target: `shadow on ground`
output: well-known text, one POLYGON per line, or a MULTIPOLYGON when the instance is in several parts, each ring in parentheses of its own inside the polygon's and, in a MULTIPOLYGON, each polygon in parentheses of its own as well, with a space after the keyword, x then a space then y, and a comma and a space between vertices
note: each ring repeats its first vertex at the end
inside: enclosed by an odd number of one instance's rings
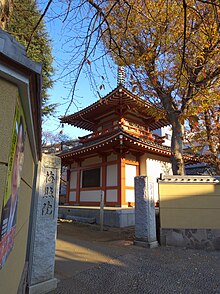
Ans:
POLYGON ((209 294, 216 293, 220 294, 220 251, 210 252, 183 248, 165 247, 161 247, 153 249, 141 248, 133 245, 134 228, 123 229, 105 228, 104 232, 100 232, 98 225, 87 225, 76 223, 59 223, 58 230, 55 273, 59 281, 57 289, 50 293, 59 294, 107 294, 116 293, 125 294, 132 293, 136 294, 149 293, 163 293, 209 294))
POLYGON ((55 276, 59 279, 70 277, 79 272, 97 265, 110 262, 116 262, 116 258, 121 255, 127 253, 130 249, 134 249, 133 242, 134 232, 134 228, 119 229, 117 228, 104 228, 102 233, 98 225, 93 225, 81 224, 76 222, 68 223, 64 223, 60 222, 58 225, 58 229, 56 249, 56 253, 55 276))

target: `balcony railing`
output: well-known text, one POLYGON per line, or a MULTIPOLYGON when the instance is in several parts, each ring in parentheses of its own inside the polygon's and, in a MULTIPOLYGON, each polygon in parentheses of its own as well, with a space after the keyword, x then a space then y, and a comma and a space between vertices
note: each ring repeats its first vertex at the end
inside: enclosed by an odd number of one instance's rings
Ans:
POLYGON ((102 138, 103 137, 117 129, 118 129, 118 125, 117 127, 109 129, 104 129, 90 134, 82 137, 79 137, 80 141, 80 143, 86 143, 86 142, 102 138))
POLYGON ((122 122, 108 129, 104 129, 90 134, 82 137, 79 137, 80 141, 80 143, 84 143, 98 139, 100 139, 120 128, 121 128, 126 132, 129 134, 145 141, 150 141, 161 144, 164 142, 164 137, 154 134, 144 129, 143 129, 133 126, 126 122, 122 122))
POLYGON ((147 130, 133 126, 126 122, 123 122, 123 124, 121 124, 122 129, 129 133, 130 134, 143 140, 151 141, 156 143, 163 144, 161 143, 165 142, 164 137, 162 137, 158 135, 154 134, 147 130))

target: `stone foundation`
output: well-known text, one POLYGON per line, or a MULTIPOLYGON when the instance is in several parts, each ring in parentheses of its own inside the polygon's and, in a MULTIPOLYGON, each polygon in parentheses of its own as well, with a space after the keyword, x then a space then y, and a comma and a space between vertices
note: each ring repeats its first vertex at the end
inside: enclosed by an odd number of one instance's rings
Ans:
POLYGON ((174 246, 191 248, 195 249, 216 250, 220 250, 220 229, 162 229, 160 230, 161 238, 160 236, 161 245, 170 246, 174 246))
MULTIPOLYGON (((104 208, 104 225, 106 226, 123 228, 125 227, 134 226, 135 224, 135 209, 133 208, 116 208, 118 209, 110 208, 104 208)), ((100 224, 100 208, 98 207, 84 207, 64 206, 60 206, 59 209, 59 217, 62 218, 67 219, 71 217, 73 218, 71 219, 84 218, 90 218, 95 219, 96 224, 100 224)))

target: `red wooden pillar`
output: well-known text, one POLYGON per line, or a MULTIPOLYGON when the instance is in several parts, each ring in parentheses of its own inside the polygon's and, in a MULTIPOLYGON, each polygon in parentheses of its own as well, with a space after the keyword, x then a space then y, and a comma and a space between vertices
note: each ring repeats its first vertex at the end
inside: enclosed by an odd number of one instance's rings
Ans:
POLYGON ((117 157, 119 158, 118 161, 118 201, 120 206, 127 204, 125 202, 125 159, 120 155, 117 157))
POLYGON ((80 204, 80 192, 81 176, 81 161, 77 161, 77 172, 76 187, 76 204, 80 204))
POLYGON ((66 197, 65 202, 68 203, 69 203, 69 199, 70 189, 70 169, 71 165, 68 166, 67 175, 67 180, 66 193, 66 197))
POLYGON ((103 192, 104 190, 104 204, 106 204, 106 184, 107 178, 106 180, 107 172, 107 157, 108 156, 104 155, 102 157, 102 186, 101 188, 103 192))

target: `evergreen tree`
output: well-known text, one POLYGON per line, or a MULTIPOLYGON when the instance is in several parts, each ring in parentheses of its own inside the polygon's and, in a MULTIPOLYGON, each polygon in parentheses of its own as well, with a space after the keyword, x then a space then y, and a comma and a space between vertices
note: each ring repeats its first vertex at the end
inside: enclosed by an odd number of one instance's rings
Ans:
POLYGON ((45 25, 43 21, 41 21, 34 33, 32 37, 31 36, 34 29, 41 15, 35 0, 14 0, 13 11, 12 15, 9 22, 6 27, 6 29, 10 34, 16 38, 18 42, 27 47, 27 46, 31 37, 31 42, 27 52, 28 57, 37 62, 42 62, 43 66, 42 73, 42 112, 44 116, 52 114, 55 110, 57 104, 48 104, 49 97, 48 96, 47 90, 52 87, 53 83, 52 76, 54 72, 54 69, 52 65, 53 59, 51 46, 48 34, 45 25))

